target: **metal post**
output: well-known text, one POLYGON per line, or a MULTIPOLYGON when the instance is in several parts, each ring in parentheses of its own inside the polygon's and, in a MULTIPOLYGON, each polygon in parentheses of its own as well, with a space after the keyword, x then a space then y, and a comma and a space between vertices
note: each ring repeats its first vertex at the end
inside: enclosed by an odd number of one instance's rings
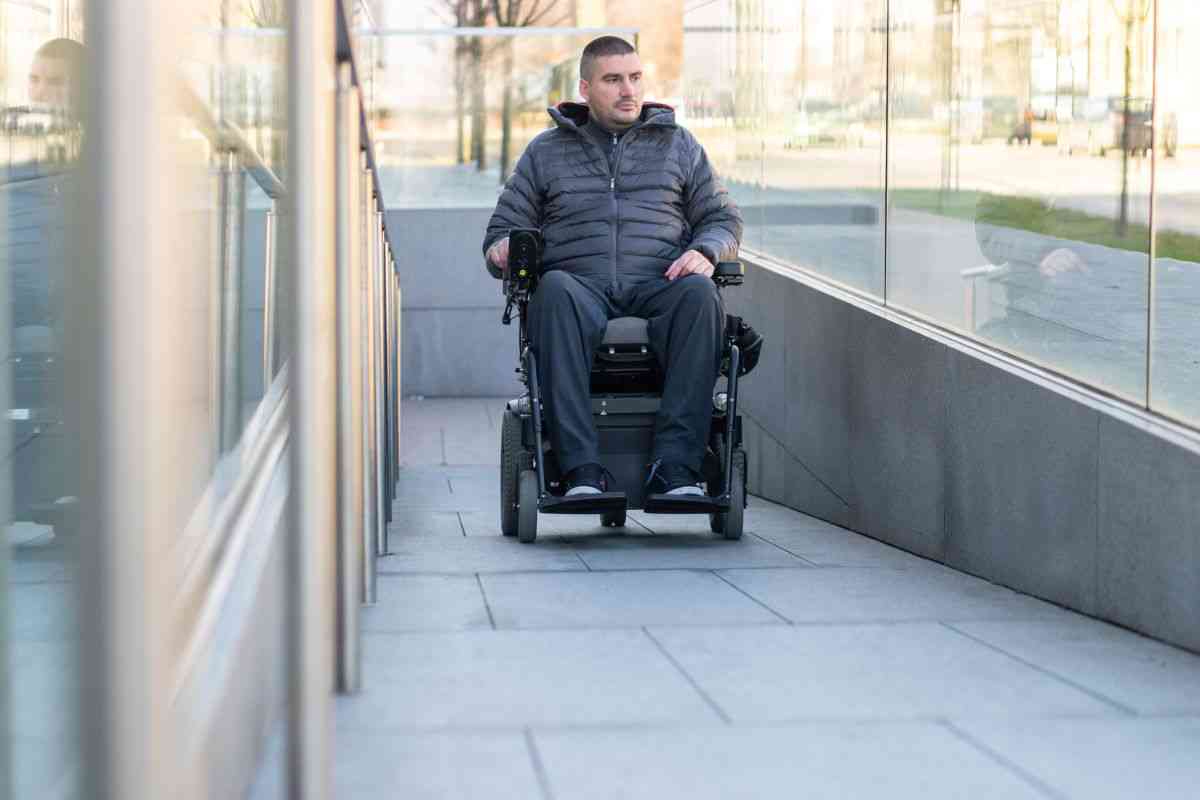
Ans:
POLYGON ((384 268, 378 260, 373 260, 372 281, 376 324, 374 330, 374 356, 372 368, 374 387, 374 432, 376 448, 375 471, 376 487, 375 491, 377 527, 377 551, 381 556, 387 553, 387 515, 385 505, 386 464, 384 459, 387 448, 386 433, 384 427, 384 415, 385 401, 383 377, 383 369, 385 326, 383 297, 384 281, 384 268))
POLYGON ((357 166, 359 143, 357 119, 357 95, 353 86, 349 62, 338 65, 337 101, 335 125, 336 155, 336 275, 338 318, 338 450, 336 483, 339 493, 338 562, 337 687, 346 694, 361 689, 360 624, 359 614, 362 598, 363 574, 360 492, 361 472, 361 399, 357 390, 358 361, 356 343, 360 337, 354 300, 359 260, 357 166))
MULTIPOLYGON (((370 195, 371 178, 362 150, 356 154, 360 171, 356 199, 360 213, 357 221, 360 234, 358 253, 357 278, 361 285, 367 282, 371 265, 371 215, 367 205, 370 195)), ((360 532, 360 546, 363 565, 362 601, 370 605, 377 603, 377 570, 376 561, 377 551, 374 541, 374 529, 364 528, 360 532)), ((368 425, 371 400, 364 390, 360 419, 363 426, 359 433, 361 442, 365 448, 368 425)), ((365 385, 362 375, 366 368, 366 360, 360 359, 357 383, 361 391, 365 385)), ((363 341, 369 333, 369 328, 360 327, 359 343, 361 349, 363 341)), ((368 500, 370 496, 360 487, 358 493, 360 500, 368 500)), ((370 478, 371 474, 368 468, 362 475, 364 485, 370 478)), ((370 510, 364 507, 360 512, 360 519, 370 510)), ((360 457, 360 464, 368 467, 368 463, 360 457)), ((362 297, 363 289, 356 296, 362 297)), ((364 308, 360 299, 360 309, 364 308)))
POLYGON ((272 199, 271 206, 266 215, 265 222, 264 284, 263 340, 263 364, 262 369, 264 393, 270 385, 276 373, 276 294, 279 288, 276 274, 277 266, 276 255, 277 201, 272 199))
POLYGON ((399 481, 400 466, 402 458, 403 430, 402 403, 403 335, 403 319, 402 315, 403 301, 402 289, 396 265, 391 255, 390 247, 385 247, 385 269, 392 278, 395 288, 396 303, 395 338, 396 345, 394 362, 396 375, 395 382, 395 406, 394 413, 396 421, 394 448, 395 446, 397 467, 395 480, 399 481))
POLYGON ((289 96, 287 252, 282 262, 290 266, 292 341, 292 456, 286 611, 287 615, 288 747, 286 776, 288 800, 322 800, 332 795, 331 748, 334 647, 335 557, 331 533, 338 525, 335 473, 337 453, 336 284, 333 268, 336 257, 333 204, 335 140, 333 126, 336 103, 336 3, 288 2, 288 90, 289 96))
POLYGON ((241 334, 241 295, 243 224, 245 212, 245 177, 235 151, 221 152, 220 199, 222 212, 221 227, 221 253, 222 263, 220 299, 220 358, 218 364, 220 371, 218 382, 220 387, 218 411, 220 452, 227 452, 236 445, 242 425, 241 334))
POLYGON ((375 434, 375 389, 374 380, 376 315, 373 289, 374 259, 366 257, 363 261, 363 275, 361 300, 365 325, 361 343, 364 353, 364 366, 361 376, 364 398, 364 480, 363 485, 365 536, 366 551, 381 555, 378 544, 383 526, 377 514, 378 504, 375 495, 378 484, 376 473, 377 440, 375 434))
MULTIPOLYGON (((390 334, 391 318, 390 289, 385 272, 381 272, 383 319, 382 333, 383 342, 381 364, 383 402, 381 406, 383 445, 382 471, 384 479, 384 493, 383 502, 385 526, 392 523, 392 507, 394 483, 391 479, 393 455, 391 445, 392 421, 388 405, 391 397, 390 380, 391 374, 390 362, 391 351, 390 334)), ((379 244, 382 240, 382 230, 377 226, 378 213, 372 201, 369 225, 372 232, 371 241, 371 252, 373 256, 378 252, 379 244)))

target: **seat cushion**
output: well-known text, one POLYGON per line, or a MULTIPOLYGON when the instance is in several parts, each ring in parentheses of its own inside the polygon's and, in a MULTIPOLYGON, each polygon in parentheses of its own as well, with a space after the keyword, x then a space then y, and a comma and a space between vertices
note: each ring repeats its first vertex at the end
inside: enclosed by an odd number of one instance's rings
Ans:
POLYGON ((608 323, 601 347, 625 347, 648 346, 649 342, 648 336, 647 323, 646 319, 635 317, 621 317, 612 319, 608 323))

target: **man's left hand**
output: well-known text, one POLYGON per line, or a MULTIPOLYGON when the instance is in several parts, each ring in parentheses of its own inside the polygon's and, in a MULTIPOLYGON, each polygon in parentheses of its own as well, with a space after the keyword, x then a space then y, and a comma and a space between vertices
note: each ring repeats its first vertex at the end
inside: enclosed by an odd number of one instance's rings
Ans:
POLYGON ((689 274, 698 274, 710 277, 714 274, 714 266, 706 257, 696 250, 688 250, 670 265, 664 276, 671 281, 689 274))

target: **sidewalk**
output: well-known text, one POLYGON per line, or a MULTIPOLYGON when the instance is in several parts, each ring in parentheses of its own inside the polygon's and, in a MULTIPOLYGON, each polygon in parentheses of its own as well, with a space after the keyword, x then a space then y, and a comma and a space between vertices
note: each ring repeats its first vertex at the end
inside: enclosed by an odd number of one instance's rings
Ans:
POLYGON ((708 533, 706 520, 632 514, 624 534, 601 528, 591 518, 541 517, 538 543, 525 546, 498 534, 498 400, 405 400, 403 426, 405 456, 389 555, 380 561, 379 604, 365 613, 364 693, 338 702, 335 770, 339 798, 728 798, 739 797, 1102 798, 1191 796, 1200 778, 1200 658, 956 572, 777 505, 752 498, 743 541, 725 542, 708 533))

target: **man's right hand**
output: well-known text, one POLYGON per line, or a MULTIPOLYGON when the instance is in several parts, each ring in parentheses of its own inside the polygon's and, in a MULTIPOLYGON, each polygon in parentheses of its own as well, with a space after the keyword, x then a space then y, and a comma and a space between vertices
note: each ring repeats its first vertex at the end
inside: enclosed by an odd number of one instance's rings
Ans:
POLYGON ((508 268, 509 244, 509 237, 504 237, 493 244, 487 252, 487 260, 498 268, 506 276, 508 268))

